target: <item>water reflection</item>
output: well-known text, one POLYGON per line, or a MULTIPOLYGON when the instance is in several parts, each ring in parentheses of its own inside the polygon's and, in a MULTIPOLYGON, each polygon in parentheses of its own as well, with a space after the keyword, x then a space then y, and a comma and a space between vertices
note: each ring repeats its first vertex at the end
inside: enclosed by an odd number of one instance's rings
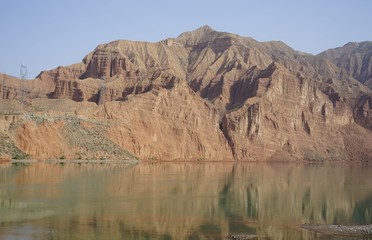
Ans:
POLYGON ((0 169, 0 239, 18 229, 33 229, 42 233, 29 235, 42 239, 221 239, 230 234, 256 234, 258 239, 316 239, 320 237, 314 234, 300 229, 300 225, 305 222, 351 224, 372 224, 372 173, 370 165, 343 165, 268 164, 248 163, 241 164, 221 163, 194 164, 190 163, 161 163, 163 164, 116 165, 94 164, 34 164, 22 166, 9 165, 0 169))

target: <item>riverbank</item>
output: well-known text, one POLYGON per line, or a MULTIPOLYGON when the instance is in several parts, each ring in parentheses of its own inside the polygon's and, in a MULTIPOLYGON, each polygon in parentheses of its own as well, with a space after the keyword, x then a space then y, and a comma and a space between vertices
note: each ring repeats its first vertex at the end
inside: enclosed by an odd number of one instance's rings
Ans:
POLYGON ((136 159, 126 160, 82 160, 78 159, 74 160, 58 159, 46 160, 24 159, 20 159, 22 160, 12 160, 4 161, 4 163, 20 163, 24 164, 41 163, 60 164, 66 164, 70 163, 79 164, 119 164, 117 163, 124 164, 136 164, 140 163, 140 161, 136 159))

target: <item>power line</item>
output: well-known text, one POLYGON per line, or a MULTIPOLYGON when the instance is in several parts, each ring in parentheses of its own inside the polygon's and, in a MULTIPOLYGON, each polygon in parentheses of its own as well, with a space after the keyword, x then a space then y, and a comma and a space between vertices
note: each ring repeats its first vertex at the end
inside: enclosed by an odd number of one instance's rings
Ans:
POLYGON ((27 87, 26 80, 28 75, 27 66, 22 64, 21 63, 20 70, 20 76, 22 81, 21 82, 21 102, 23 103, 27 103, 28 97, 27 87))

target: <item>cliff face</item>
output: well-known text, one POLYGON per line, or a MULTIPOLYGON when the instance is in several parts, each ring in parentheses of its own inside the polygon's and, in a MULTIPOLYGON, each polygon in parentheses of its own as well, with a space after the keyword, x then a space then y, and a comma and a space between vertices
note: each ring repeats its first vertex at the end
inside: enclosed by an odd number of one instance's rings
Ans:
MULTIPOLYGON (((41 97, 48 97, 43 103, 30 103, 45 112, 53 110, 80 119, 74 126, 76 131, 86 131, 86 119, 96 119, 91 129, 100 129, 99 136, 113 146, 96 152, 93 156, 115 156, 112 152, 123 148, 142 159, 225 160, 365 160, 372 159, 372 154, 365 143, 354 147, 353 142, 365 142, 366 138, 372 139, 372 91, 368 87, 368 64, 353 73, 334 60, 342 57, 333 52, 315 56, 298 52, 281 42, 260 42, 233 34, 214 31, 208 25, 194 31, 183 33, 177 38, 170 38, 157 43, 121 41, 100 45, 80 63, 41 73, 36 80, 28 81, 28 95, 34 102, 41 97), (70 99, 78 103, 70 108, 59 110, 45 105, 52 98, 57 100, 70 99), (87 101, 99 104, 81 108, 87 101)), ((71 145, 75 138, 59 130, 52 136, 59 136, 53 150, 32 150, 36 140, 27 135, 30 129, 60 129, 62 125, 47 123, 44 127, 31 118, 23 117, 18 128, 4 130, 4 134, 10 132, 19 148, 33 157, 52 157, 57 154, 73 158, 78 154, 68 154, 67 146, 71 145)), ((20 98, 18 89, 25 89, 20 80, 4 78, 1 97, 5 99, 20 98)), ((362 59, 367 59, 369 48, 362 44, 354 55, 366 54, 362 59)), ((76 152, 94 152, 87 142, 87 147, 80 147, 76 152)), ((342 54, 344 60, 355 56, 342 54)), ((93 133, 86 137, 95 138, 93 133)), ((33 112, 31 108, 23 112, 33 112)))
POLYGON ((94 117, 102 118, 106 118, 110 126, 107 132, 107 137, 115 143, 133 153, 142 159, 157 160, 232 160, 233 156, 226 140, 222 132, 219 128, 219 113, 212 104, 204 101, 200 98, 188 87, 186 82, 183 80, 170 90, 163 89, 151 91, 142 95, 140 98, 134 97, 124 102, 108 102, 94 113, 94 117))

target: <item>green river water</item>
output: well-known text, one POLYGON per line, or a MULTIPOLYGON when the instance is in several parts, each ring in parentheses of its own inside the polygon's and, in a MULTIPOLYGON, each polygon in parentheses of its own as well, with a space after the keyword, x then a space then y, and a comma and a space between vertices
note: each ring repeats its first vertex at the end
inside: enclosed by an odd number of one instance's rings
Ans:
POLYGON ((26 164, 0 164, 0 239, 82 239, 222 239, 231 234, 239 235, 244 234, 255 235, 257 239, 346 239, 337 237, 320 235, 300 228, 302 223, 334 224, 372 224, 372 166, 367 164, 312 164, 278 163, 141 163, 137 165, 113 164, 66 164, 38 163, 26 164))

